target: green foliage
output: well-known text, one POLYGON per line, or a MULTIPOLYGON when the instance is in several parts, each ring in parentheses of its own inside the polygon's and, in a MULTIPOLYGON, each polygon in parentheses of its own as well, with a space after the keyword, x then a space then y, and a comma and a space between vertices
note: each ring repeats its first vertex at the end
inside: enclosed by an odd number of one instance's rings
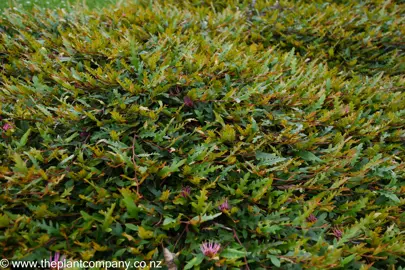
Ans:
POLYGON ((405 249, 405 180, 405 86, 404 21, 405 4, 400 1, 279 1, 255 1, 222 0, 218 1, 141 1, 123 1, 104 10, 62 9, 6 10, 0 22, 0 253, 4 258, 39 260, 49 258, 49 251, 59 251, 73 260, 164 260, 163 247, 178 256, 173 260, 181 269, 242 269, 248 264, 250 269, 390 269, 404 263, 405 249), (202 254, 200 244, 209 241, 221 243, 221 250, 211 258, 202 254))
POLYGON ((93 8, 99 8, 104 7, 110 4, 117 2, 116 0, 27 0, 4 0, 0 2, 0 9, 10 8, 8 7, 17 8, 32 9, 33 7, 54 8, 68 8, 72 7, 76 5, 81 5, 84 3, 86 7, 93 8))

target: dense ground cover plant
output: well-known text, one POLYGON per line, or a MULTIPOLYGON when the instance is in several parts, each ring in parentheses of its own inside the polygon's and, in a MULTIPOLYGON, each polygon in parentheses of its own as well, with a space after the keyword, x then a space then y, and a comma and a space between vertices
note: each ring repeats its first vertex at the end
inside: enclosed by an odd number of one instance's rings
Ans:
POLYGON ((405 102, 404 83, 404 4, 387 1, 342 1, 331 3, 300 1, 277 4, 269 1, 244 2, 232 1, 168 1, 158 2, 140 1, 99 11, 34 10, 6 12, 0 23, 0 253, 3 258, 32 260, 48 258, 52 251, 75 260, 109 260, 114 259, 163 260, 164 248, 177 254, 175 262, 180 269, 202 268, 301 269, 383 269, 404 263, 405 248, 404 183, 405 102))
POLYGON ((104 7, 110 4, 117 2, 116 0, 2 0, 0 3, 0 10, 8 8, 20 9, 21 8, 30 9, 34 7, 45 8, 64 8, 68 9, 74 7, 78 5, 83 6, 83 4, 88 8, 99 8, 104 7))

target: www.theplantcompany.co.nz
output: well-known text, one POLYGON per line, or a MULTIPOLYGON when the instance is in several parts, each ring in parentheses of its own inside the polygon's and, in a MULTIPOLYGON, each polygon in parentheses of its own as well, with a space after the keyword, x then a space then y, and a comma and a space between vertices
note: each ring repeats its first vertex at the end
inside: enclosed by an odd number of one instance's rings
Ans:
POLYGON ((146 268, 153 269, 163 268, 162 261, 86 261, 80 260, 76 261, 68 260, 52 261, 44 259, 39 261, 16 261, 5 259, 0 259, 0 268, 6 268, 11 267, 11 269, 16 269, 21 268, 28 269, 26 268, 34 269, 39 268, 46 269, 44 268, 59 269, 89 269, 87 268, 112 269, 116 268, 119 269, 142 269, 146 268))

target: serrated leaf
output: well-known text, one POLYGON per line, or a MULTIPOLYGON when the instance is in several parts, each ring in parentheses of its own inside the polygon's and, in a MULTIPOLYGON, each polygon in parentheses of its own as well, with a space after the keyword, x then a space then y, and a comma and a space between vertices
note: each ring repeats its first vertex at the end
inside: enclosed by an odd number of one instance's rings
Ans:
POLYGON ((284 161, 286 160, 286 158, 280 157, 274 154, 262 152, 258 151, 257 153, 256 151, 256 159, 260 160, 260 163, 257 165, 271 166, 284 161))
POLYGON ((158 176, 159 176, 163 179, 169 176, 174 172, 177 172, 182 165, 184 165, 187 160, 188 159, 181 159, 183 160, 173 162, 171 166, 166 166, 159 171, 158 176))
POLYGON ((31 128, 29 128, 21 138, 19 144, 18 143, 18 148, 21 148, 26 145, 26 144, 28 140, 28 138, 31 132, 31 128))
POLYGON ((214 219, 222 214, 222 212, 212 215, 210 215, 196 216, 190 220, 190 223, 193 225, 200 224, 204 222, 209 221, 214 219))
POLYGON ((377 192, 391 200, 397 203, 400 203, 401 201, 396 194, 386 191, 380 190, 382 191, 377 191, 377 192))
POLYGON ((225 124, 223 119, 220 115, 219 113, 218 113, 214 110, 213 112, 215 116, 215 121, 219 123, 224 127, 225 127, 225 124))
POLYGON ((312 153, 307 151, 300 151, 299 150, 298 155, 306 161, 323 162, 324 162, 323 160, 316 156, 312 153))
POLYGON ((25 163, 22 159, 20 155, 18 153, 14 153, 13 155, 13 159, 15 163, 14 170, 16 172, 27 173, 28 171, 28 169, 25 163))
POLYGON ((105 231, 109 231, 110 229, 110 225, 112 224, 113 220, 112 215, 116 204, 114 202, 105 214, 104 212, 105 219, 102 225, 103 230, 105 231))

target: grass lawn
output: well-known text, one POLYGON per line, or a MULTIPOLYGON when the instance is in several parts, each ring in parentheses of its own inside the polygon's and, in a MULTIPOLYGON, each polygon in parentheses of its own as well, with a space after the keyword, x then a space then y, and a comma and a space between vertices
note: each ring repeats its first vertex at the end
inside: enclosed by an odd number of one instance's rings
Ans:
POLYGON ((67 3, 49 0, 37 4, 51 9, 30 9, 35 2, 21 1, 22 7, 5 12, 0 19, 0 268, 9 260, 40 261, 59 254, 71 261, 161 261, 169 270, 180 269, 354 269, 405 269, 405 255, 405 5, 399 1, 286 1, 260 0, 254 1, 220 0, 210 2, 197 0, 118 1, 113 8, 98 9, 110 1, 87 0, 87 7, 63 8, 67 3))

